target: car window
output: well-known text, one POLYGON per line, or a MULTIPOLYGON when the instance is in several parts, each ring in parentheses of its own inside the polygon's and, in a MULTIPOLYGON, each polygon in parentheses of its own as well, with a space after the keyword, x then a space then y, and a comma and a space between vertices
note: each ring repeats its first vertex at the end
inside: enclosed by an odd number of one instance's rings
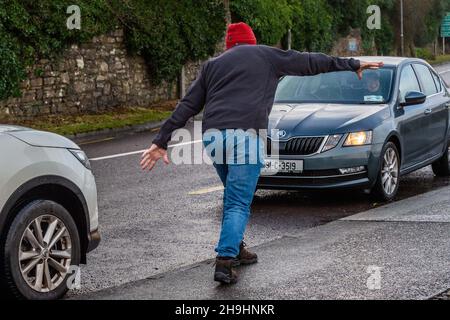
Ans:
POLYGON ((365 70, 363 74, 362 80, 359 80, 355 73, 351 71, 347 71, 324 73, 313 76, 286 76, 278 83, 278 87, 275 96, 275 102, 280 103, 306 103, 304 102, 319 103, 360 104, 383 104, 390 100, 392 86, 394 74, 394 68, 390 67, 386 67, 376 70, 365 70))
POLYGON ((411 65, 407 65, 409 66, 404 67, 401 74, 399 89, 400 93, 399 94, 401 103, 405 101, 405 95, 410 91, 421 91, 416 75, 411 65))
POLYGON ((430 70, 427 66, 420 64, 414 64, 414 67, 417 72, 417 74, 423 86, 423 93, 428 96, 437 93, 436 85, 435 85, 433 77, 430 70))
POLYGON ((435 81, 435 82, 437 89, 438 92, 441 92, 442 88, 442 85, 439 77, 436 73, 432 72, 432 75, 435 81))

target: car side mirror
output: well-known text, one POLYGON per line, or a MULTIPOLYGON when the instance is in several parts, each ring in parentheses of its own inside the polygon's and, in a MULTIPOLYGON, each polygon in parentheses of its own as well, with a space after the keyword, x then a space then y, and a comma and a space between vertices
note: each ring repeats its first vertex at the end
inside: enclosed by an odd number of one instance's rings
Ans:
POLYGON ((404 107, 405 106, 415 105, 424 103, 426 100, 426 95, 421 92, 415 91, 411 91, 407 92, 405 97, 405 101, 400 103, 400 106, 404 107))

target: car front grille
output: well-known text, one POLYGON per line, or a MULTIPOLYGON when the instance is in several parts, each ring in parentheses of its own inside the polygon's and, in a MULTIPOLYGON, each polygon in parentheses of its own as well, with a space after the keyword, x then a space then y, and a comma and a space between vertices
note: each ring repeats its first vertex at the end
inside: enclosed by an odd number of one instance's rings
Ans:
MULTIPOLYGON (((280 141, 279 150, 279 155, 310 155, 318 152, 320 147, 324 141, 325 137, 299 137, 290 139, 286 142, 280 141)), ((268 154, 271 155, 271 142, 268 138, 268 154)))
POLYGON ((288 140, 285 145, 283 150, 280 150, 280 154, 291 155, 309 155, 317 152, 323 141, 324 137, 301 137, 295 138, 288 140))

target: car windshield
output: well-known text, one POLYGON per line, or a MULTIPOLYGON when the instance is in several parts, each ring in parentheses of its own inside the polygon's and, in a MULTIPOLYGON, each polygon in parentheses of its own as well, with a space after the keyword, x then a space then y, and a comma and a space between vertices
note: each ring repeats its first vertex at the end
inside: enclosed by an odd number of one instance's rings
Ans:
POLYGON ((326 73, 320 74, 313 76, 287 76, 280 80, 275 97, 275 103, 295 103, 306 102, 329 103, 368 104, 375 104, 386 103, 390 98, 392 84, 394 71, 393 68, 385 68, 387 67, 376 70, 365 70, 363 73, 363 79, 359 80, 354 72, 349 71, 326 73))

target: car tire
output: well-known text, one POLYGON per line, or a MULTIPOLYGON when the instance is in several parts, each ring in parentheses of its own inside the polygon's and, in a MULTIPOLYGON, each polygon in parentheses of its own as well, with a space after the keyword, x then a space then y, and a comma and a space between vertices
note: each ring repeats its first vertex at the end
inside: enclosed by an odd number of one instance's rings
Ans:
POLYGON ((397 194, 400 182, 400 158, 398 150, 395 144, 389 141, 383 148, 381 154, 380 165, 376 183, 372 190, 372 194, 377 200, 384 201, 388 202, 393 200, 397 194))
POLYGON ((432 164, 432 169, 434 173, 436 176, 445 177, 450 176, 450 161, 449 157, 450 149, 450 142, 447 147, 447 152, 444 152, 443 156, 436 161, 432 164))
POLYGON ((2 267, 4 271, 5 283, 10 295, 19 299, 42 300, 53 300, 61 298, 68 290, 67 280, 71 275, 71 267, 80 265, 80 243, 78 231, 73 218, 64 207, 55 202, 47 200, 36 200, 29 203, 18 212, 9 229, 4 247, 4 259, 2 267), (26 269, 38 260, 34 267, 26 269))

